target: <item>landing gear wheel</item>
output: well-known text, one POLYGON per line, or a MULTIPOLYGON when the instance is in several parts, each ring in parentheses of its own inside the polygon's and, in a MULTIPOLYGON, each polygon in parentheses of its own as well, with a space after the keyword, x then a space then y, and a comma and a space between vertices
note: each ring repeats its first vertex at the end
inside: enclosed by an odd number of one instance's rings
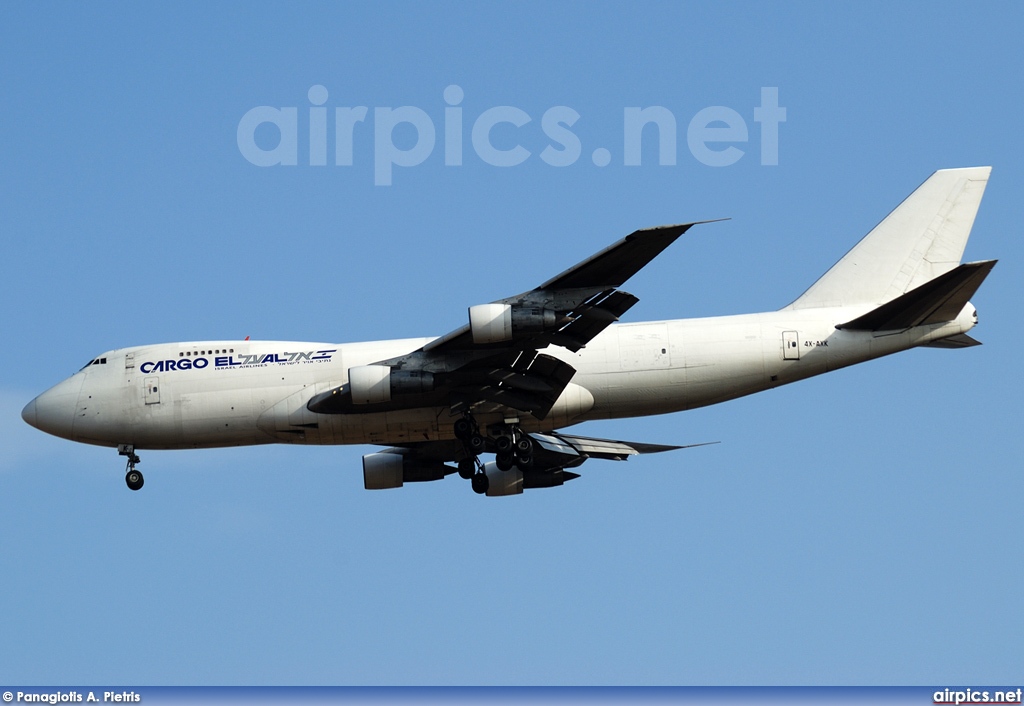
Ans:
POLYGON ((468 480, 472 479, 476 471, 476 465, 473 459, 464 459, 458 462, 458 472, 461 478, 468 480))
POLYGON ((472 454, 477 455, 484 452, 486 444, 484 437, 479 434, 472 434, 467 443, 469 450, 472 454))
POLYGON ((489 487, 489 480, 486 474, 482 473, 477 473, 472 478, 472 488, 475 493, 480 494, 485 494, 489 487))
POLYGON ((531 455, 533 448, 533 442, 528 436, 522 435, 517 441, 515 446, 516 454, 521 458, 525 458, 531 455))
POLYGON ((517 457, 515 462, 518 468, 522 471, 527 471, 532 467, 533 463, 532 455, 526 455, 517 457))
POLYGON ((133 491, 138 491, 144 486, 144 479, 142 473, 134 469, 130 469, 127 473, 125 478, 128 488, 133 491))
POLYGON ((515 464, 515 457, 510 453, 500 453, 496 455, 496 466, 501 471, 509 471, 515 464))
POLYGON ((142 474, 136 468, 136 464, 140 463, 140 458, 135 452, 135 445, 127 444, 118 444, 118 455, 127 457, 126 482, 130 490, 137 491, 143 487, 144 481, 142 474))
POLYGON ((454 426, 454 433, 457 439, 464 442, 469 440, 474 430, 472 422, 464 417, 455 421, 454 426))
POLYGON ((501 435, 496 438, 495 443, 495 447, 498 454, 505 454, 511 452, 513 449, 513 442, 511 437, 506 435, 501 435))

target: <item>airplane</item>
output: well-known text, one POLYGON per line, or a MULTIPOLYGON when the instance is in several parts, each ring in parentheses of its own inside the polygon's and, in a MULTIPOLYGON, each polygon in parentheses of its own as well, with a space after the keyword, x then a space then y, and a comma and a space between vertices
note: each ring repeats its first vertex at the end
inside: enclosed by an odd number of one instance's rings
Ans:
POLYGON ((127 458, 126 483, 132 491, 143 487, 139 450, 208 448, 272 443, 384 445, 389 448, 362 456, 365 489, 397 488, 408 482, 440 480, 457 471, 479 495, 518 495, 526 489, 557 487, 580 476, 572 470, 591 458, 616 460, 688 447, 581 437, 561 430, 584 421, 663 414, 715 404, 918 346, 959 349, 980 344, 967 333, 979 322, 970 300, 997 261, 960 262, 991 170, 990 166, 936 171, 795 301, 780 310, 753 314, 621 324, 618 320, 639 300, 620 286, 698 222, 638 230, 529 291, 487 304, 469 306, 467 323, 441 337, 340 344, 236 340, 170 343, 117 349, 93 358, 81 370, 28 402, 22 419, 42 431, 77 442, 114 447, 127 458))

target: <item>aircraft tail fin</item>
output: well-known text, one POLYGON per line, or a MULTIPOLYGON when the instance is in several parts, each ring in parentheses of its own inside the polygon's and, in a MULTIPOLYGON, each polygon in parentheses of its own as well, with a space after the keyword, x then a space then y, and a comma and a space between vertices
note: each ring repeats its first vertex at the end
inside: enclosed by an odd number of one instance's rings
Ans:
POLYGON ((866 304, 885 304, 956 268, 959 264, 992 167, 975 167, 936 171, 837 263, 786 309, 801 309, 866 304))
POLYGON ((838 325, 837 329, 871 331, 896 331, 924 325, 942 323, 956 319, 967 303, 983 282, 997 261, 990 260, 961 265, 945 273, 851 321, 838 325))

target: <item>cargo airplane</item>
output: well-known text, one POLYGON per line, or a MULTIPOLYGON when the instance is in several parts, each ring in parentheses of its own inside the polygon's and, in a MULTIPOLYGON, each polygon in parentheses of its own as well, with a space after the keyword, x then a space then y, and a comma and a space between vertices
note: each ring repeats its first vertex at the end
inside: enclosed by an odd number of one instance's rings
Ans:
POLYGON ((996 261, 960 263, 990 172, 990 167, 938 170, 795 301, 776 312, 638 323, 616 323, 639 300, 620 286, 696 223, 641 229, 533 289, 499 301, 469 307, 467 323, 442 337, 341 344, 234 340, 161 344, 118 349, 101 354, 72 376, 36 397, 23 410, 24 421, 45 432, 75 441, 116 448, 127 460, 126 484, 134 491, 142 487, 139 450, 220 447, 271 443, 384 445, 387 449, 362 456, 366 489, 396 488, 407 482, 439 480, 456 471, 480 494, 499 496, 556 486, 580 476, 572 471, 591 458, 623 460, 630 456, 684 447, 590 438, 561 431, 580 422, 668 413, 714 404, 918 346, 962 348, 979 344, 967 334, 978 322, 970 300, 996 261))

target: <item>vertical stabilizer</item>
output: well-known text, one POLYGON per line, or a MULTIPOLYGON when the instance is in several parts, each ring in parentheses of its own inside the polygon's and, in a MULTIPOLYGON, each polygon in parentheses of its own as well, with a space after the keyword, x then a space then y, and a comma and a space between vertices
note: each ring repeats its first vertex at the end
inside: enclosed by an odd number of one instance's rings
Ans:
POLYGON ((976 167, 937 171, 906 199, 787 309, 799 309, 866 304, 883 304, 959 266, 992 167, 976 167))

